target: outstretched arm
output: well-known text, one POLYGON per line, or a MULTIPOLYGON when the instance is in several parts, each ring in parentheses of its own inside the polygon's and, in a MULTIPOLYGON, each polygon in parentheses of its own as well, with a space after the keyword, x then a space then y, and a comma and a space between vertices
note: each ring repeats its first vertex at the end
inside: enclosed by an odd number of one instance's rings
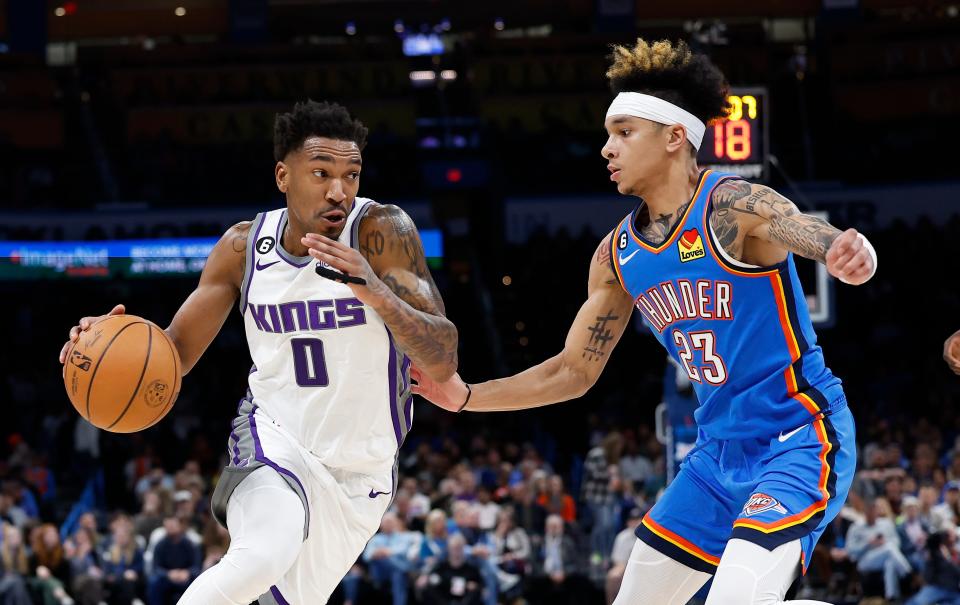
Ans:
POLYGON ((877 260, 872 246, 864 236, 853 229, 842 232, 822 219, 801 213, 793 203, 770 188, 740 180, 729 180, 718 185, 712 195, 714 211, 711 217, 711 224, 721 245, 732 257, 761 265, 773 264, 783 259, 787 251, 825 264, 831 274, 847 284, 859 285, 870 279, 876 270, 877 260))
MULTIPOLYGON (((611 352, 621 337, 632 311, 633 301, 618 283, 610 264, 611 242, 609 234, 598 248, 591 263, 587 299, 578 313, 568 333, 564 348, 559 354, 514 376, 471 385, 469 402, 464 409, 471 411, 504 411, 530 408, 568 400, 581 396, 593 386, 604 368, 611 352)), ((415 371, 413 375, 418 382, 413 390, 441 407, 453 411, 460 409, 468 394, 467 387, 458 376, 442 384, 424 378, 420 373, 415 371)))
POLYGON ((429 271, 420 239, 412 219, 394 204, 373 207, 362 220, 358 235, 362 252, 320 235, 309 234, 303 240, 311 255, 339 270, 364 279, 366 284, 348 284, 360 301, 376 310, 392 333, 399 347, 425 372, 435 380, 444 381, 450 378, 457 369, 458 334, 455 325, 446 318, 443 302, 429 271))

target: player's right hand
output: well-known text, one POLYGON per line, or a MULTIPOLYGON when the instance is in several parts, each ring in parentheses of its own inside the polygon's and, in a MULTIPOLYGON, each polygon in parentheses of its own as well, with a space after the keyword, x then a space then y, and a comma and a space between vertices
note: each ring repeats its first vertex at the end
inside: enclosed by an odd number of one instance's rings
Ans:
POLYGON ((441 383, 436 382, 419 370, 416 366, 411 366, 411 377, 415 381, 411 386, 412 392, 423 397, 435 405, 449 411, 454 412, 460 411, 469 394, 469 390, 458 374, 454 374, 449 380, 441 383))
POLYGON ((80 320, 78 325, 71 327, 69 334, 69 338, 62 348, 60 353, 59 360, 61 364, 65 363, 67 354, 70 349, 77 341, 81 332, 88 330, 94 324, 107 317, 115 315, 121 315, 125 313, 125 306, 122 304, 118 304, 106 315, 90 317, 85 317, 80 320))
POLYGON ((953 372, 960 375, 960 329, 945 341, 943 356, 948 365, 953 372))

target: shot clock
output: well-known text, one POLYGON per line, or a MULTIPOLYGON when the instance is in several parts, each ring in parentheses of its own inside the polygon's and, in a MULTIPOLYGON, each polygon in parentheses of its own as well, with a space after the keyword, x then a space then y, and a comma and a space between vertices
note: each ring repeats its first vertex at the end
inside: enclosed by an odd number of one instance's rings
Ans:
POLYGON ((766 88, 738 88, 732 87, 729 98, 731 109, 727 117, 708 123, 698 155, 698 163, 708 168, 738 174, 749 179, 765 180, 768 172, 768 135, 769 117, 766 88))

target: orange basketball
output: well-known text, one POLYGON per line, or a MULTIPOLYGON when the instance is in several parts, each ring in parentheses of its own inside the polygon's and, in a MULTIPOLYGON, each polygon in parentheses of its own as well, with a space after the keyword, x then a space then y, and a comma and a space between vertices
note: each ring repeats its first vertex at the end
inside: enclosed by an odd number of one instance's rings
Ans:
POLYGON ((117 433, 137 432, 151 426, 164 417, 172 407, 181 387, 181 363, 174 344, 163 330, 151 322, 133 315, 114 315, 99 321, 83 332, 68 354, 64 366, 64 381, 68 395, 73 405, 80 414, 98 428, 117 433))

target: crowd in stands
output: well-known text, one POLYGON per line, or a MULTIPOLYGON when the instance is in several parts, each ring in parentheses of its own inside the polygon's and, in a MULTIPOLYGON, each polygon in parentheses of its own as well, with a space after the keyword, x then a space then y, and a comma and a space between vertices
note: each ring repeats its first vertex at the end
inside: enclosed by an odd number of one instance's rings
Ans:
MULTIPOLYGON (((664 488, 665 461, 661 444, 643 427, 611 427, 591 432, 592 447, 564 468, 555 467, 533 444, 499 441, 477 436, 464 440, 438 435, 420 435, 402 451, 397 489, 389 512, 334 596, 334 602, 355 605, 368 603, 431 604, 612 603, 635 539, 633 530, 664 488)), ((107 505, 93 480, 68 509, 54 505, 60 477, 18 434, 7 437, 0 495, 0 605, 170 605, 195 576, 218 561, 229 546, 229 535, 209 515, 209 498, 216 478, 192 460, 170 473, 155 456, 135 456, 124 463, 126 486, 136 499, 136 509, 118 509, 107 505)), ((957 545, 960 516, 960 438, 921 418, 897 431, 878 422, 861 427, 860 465, 846 506, 825 533, 798 588, 802 597, 849 605, 870 597, 911 605, 960 604, 960 550, 957 545)))

